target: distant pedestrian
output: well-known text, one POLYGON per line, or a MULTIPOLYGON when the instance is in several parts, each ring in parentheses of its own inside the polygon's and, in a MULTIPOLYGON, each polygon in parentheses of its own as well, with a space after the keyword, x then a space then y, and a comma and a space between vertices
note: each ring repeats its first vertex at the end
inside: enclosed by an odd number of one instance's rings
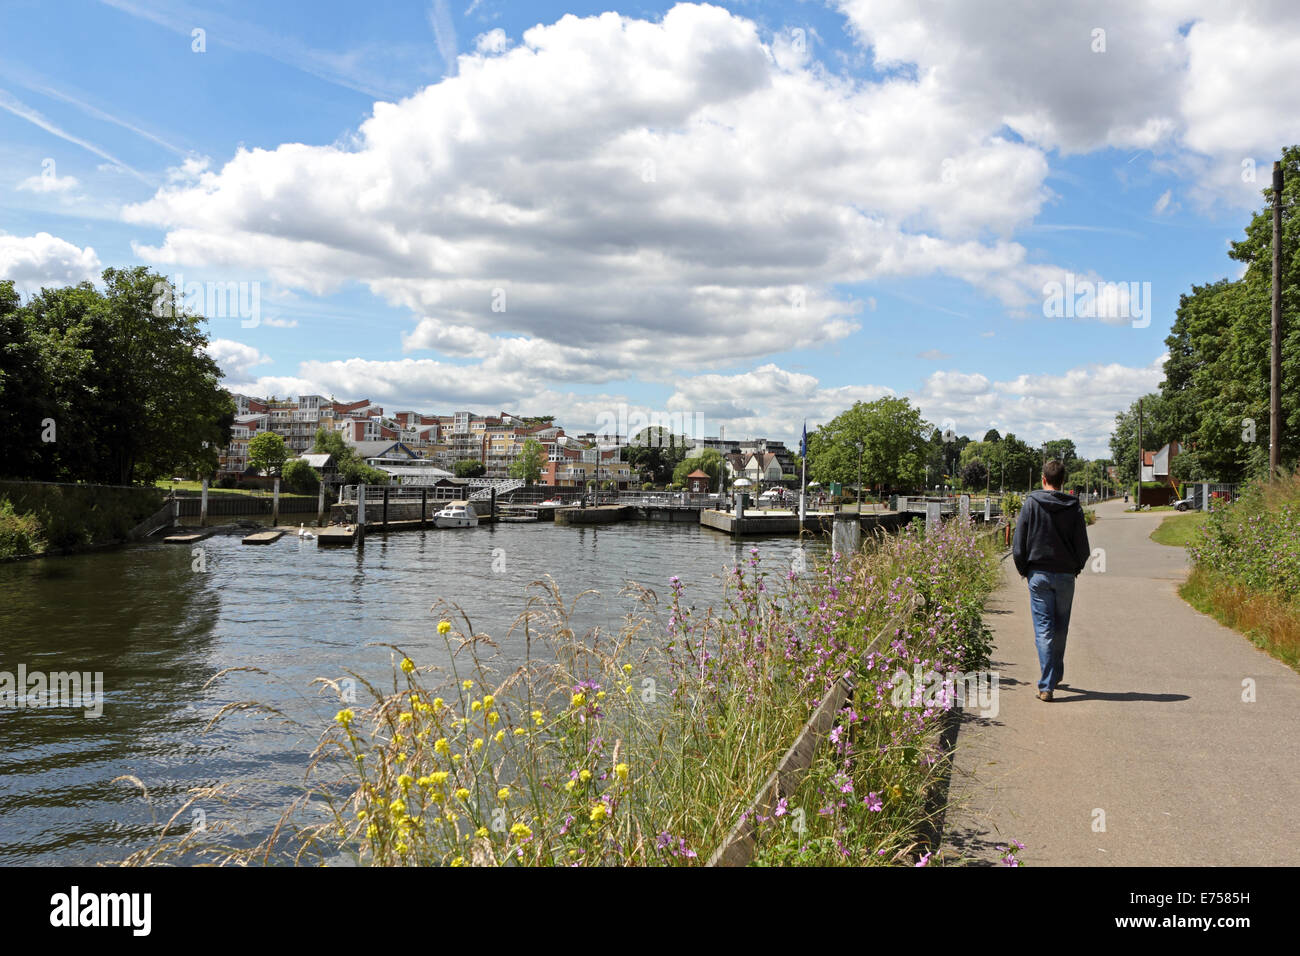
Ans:
POLYGON ((1051 702, 1055 689, 1063 679, 1063 662, 1076 579, 1091 554, 1086 529, 1086 522, 1078 498, 1061 491, 1066 469, 1058 459, 1046 461, 1042 469, 1042 487, 1026 496, 1016 524, 1012 556, 1018 572, 1027 580, 1041 674, 1038 684, 1038 699, 1051 702))

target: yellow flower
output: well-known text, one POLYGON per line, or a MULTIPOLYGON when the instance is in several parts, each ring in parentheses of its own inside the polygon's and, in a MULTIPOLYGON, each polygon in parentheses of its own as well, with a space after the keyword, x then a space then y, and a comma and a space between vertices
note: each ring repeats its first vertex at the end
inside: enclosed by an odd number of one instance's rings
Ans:
POLYGON ((437 753, 445 755, 450 752, 449 744, 446 738, 440 738, 434 743, 434 748, 437 753))
POLYGON ((530 714, 536 726, 542 726, 544 722, 542 711, 535 710, 530 714))
POLYGON ((494 735, 493 739, 499 744, 503 742, 505 735, 504 729, 499 731, 494 735))
POLYGON ((378 828, 376 824, 371 823, 366 830, 366 835, 367 839, 373 840, 377 838, 378 834, 378 828))
POLYGON ((457 856, 452 860, 450 865, 453 867, 462 867, 467 865, 466 862, 462 856, 457 856))
POLYGON ((464 756, 458 753, 452 756, 453 763, 460 763, 464 756))
POLYGON ((480 838, 484 838, 488 837, 489 833, 488 828, 480 826, 475 832, 476 837, 480 838))
POLYGON ((396 852, 400 854, 406 853, 409 848, 405 843, 398 843, 395 848, 396 852))
POLYGON ((514 728, 513 735, 517 736, 521 736, 526 733, 526 729, 522 727, 514 728))
POLYGON ((457 814, 454 811, 448 810, 445 815, 445 819, 449 822, 455 823, 459 819, 457 814))
POLYGON ((395 817, 400 818, 406 814, 406 809, 404 803, 401 799, 394 799, 389 806, 390 811, 395 817))
POLYGON ((626 684, 621 688, 625 694, 630 694, 632 690, 632 684, 626 684))
POLYGON ((521 840, 529 837, 532 835, 529 827, 522 823, 517 823, 511 826, 510 831, 511 835, 521 840))
POLYGON ((606 806, 603 802, 598 802, 592 806, 590 813, 590 821, 598 824, 608 817, 608 810, 606 806))
POLYGON ((396 763, 400 765, 405 763, 407 759, 406 754, 402 753, 397 754, 395 759, 396 763))
POLYGON ((623 667, 624 673, 630 675, 633 669, 632 664, 626 663, 623 667))
POLYGON ((902 790, 899 785, 895 784, 890 789, 891 795, 895 798, 900 798, 902 795, 902 790))
POLYGON ((616 775, 619 780, 624 782, 628 779, 629 767, 627 763, 619 763, 614 769, 616 775))
POLYGON ((499 715, 497 711, 492 711, 487 714, 487 719, 490 725, 495 725, 499 720, 499 715))
POLYGON ((336 714, 335 719, 339 724, 346 728, 349 727, 355 716, 354 712, 350 709, 342 709, 336 714))
POLYGON ((473 685, 473 681, 470 679, 466 679, 462 681, 462 688, 466 690, 472 689, 473 685))
POLYGON ((579 692, 572 695, 571 700, 571 705, 575 707, 580 707, 586 704, 586 699, 585 693, 579 692))
POLYGON ((403 672, 409 675, 411 673, 415 670, 414 662, 408 658, 404 658, 400 665, 403 672))
POLYGON ((484 745, 484 741, 483 738, 476 738, 473 742, 471 747, 472 751, 476 753, 480 751, 484 745))
POLYGON ((503 787, 498 790, 497 795, 498 799, 502 802, 507 802, 511 795, 510 787, 503 787))
POLYGON ((494 696, 488 693, 483 699, 483 705, 490 708, 494 701, 494 696))
POLYGON ((404 773, 399 776, 397 781, 399 785, 403 790, 407 790, 415 780, 408 774, 404 773))
POLYGON ((399 717, 399 723, 404 724, 410 723, 413 719, 413 714, 411 713, 403 712, 399 717))
POLYGON ((566 791, 572 792, 576 785, 576 781, 574 779, 570 779, 565 783, 564 787, 566 791))
POLYGON ((462 787, 455 790, 455 795, 459 800, 463 801, 467 800, 470 795, 470 791, 466 788, 462 787))
POLYGON ((368 814, 366 810, 363 809, 357 812, 356 817, 359 822, 364 822, 367 818, 368 814))
POLYGON ((480 701, 476 700, 471 703, 471 711, 476 712, 482 710, 484 704, 480 701))
POLYGON ((432 703, 432 708, 435 713, 440 712, 444 705, 444 700, 440 697, 436 697, 432 703))
POLYGON ((596 695, 596 699, 599 701, 603 701, 607 695, 605 691, 601 690, 596 695))
POLYGON ((439 623, 437 627, 438 632, 441 636, 447 634, 451 629, 451 625, 449 621, 444 620, 439 623))
POLYGON ((579 772, 579 779, 582 783, 586 783, 591 779, 592 775, 591 771, 587 769, 584 769, 579 772))

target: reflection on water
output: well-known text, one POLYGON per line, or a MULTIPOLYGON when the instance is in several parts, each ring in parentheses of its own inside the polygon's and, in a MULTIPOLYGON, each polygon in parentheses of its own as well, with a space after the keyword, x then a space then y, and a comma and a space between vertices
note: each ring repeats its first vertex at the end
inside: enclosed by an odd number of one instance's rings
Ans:
MULTIPOLYGON (((770 568, 787 568, 794 539, 746 539, 742 544, 693 525, 646 523, 570 529, 541 523, 373 536, 359 549, 317 549, 315 542, 288 536, 268 547, 242 546, 238 537, 217 536, 202 542, 206 571, 195 572, 190 548, 152 543, 88 555, 0 565, 0 670, 103 672, 104 716, 87 719, 80 709, 0 709, 0 863, 80 864, 120 859, 150 840, 195 786, 240 782, 246 785, 237 820, 220 820, 226 809, 208 809, 208 822, 263 836, 302 779, 317 732, 337 708, 337 698, 320 697, 311 679, 354 671, 374 680, 391 679, 391 653, 367 642, 396 642, 420 663, 440 661, 446 654, 429 609, 441 598, 459 603, 478 630, 502 639, 527 603, 527 584, 549 573, 568 601, 587 588, 601 593, 579 605, 575 626, 617 628, 635 601, 618 593, 629 579, 664 592, 669 576, 680 575, 698 605, 717 599, 722 571, 755 545, 770 568), (275 707, 311 728, 306 733, 255 713, 226 718, 205 734, 202 728, 226 704, 253 699, 275 707), (236 672, 204 686, 220 669, 254 667, 267 673, 236 672), (149 788, 151 807, 135 785, 113 779, 133 775, 149 788)), ((503 654, 522 657, 522 636, 503 640, 503 654)))

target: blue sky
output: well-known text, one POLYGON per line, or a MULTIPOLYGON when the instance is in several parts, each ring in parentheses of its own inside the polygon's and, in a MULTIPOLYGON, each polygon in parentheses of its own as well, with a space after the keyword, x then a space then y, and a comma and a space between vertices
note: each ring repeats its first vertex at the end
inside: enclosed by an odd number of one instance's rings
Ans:
POLYGON ((1300 47, 1292 13, 1270 21, 1227 4, 1173 2, 1154 11, 1101 2, 1073 9, 880 2, 669 4, 450 2, 395 4, 9 0, 0 14, 0 272, 27 290, 95 277, 104 267, 143 263, 183 281, 256 285, 258 321, 212 317, 212 348, 231 386, 264 394, 310 390, 439 412, 462 408, 556 414, 571 430, 587 429, 615 406, 676 412, 708 431, 790 438, 856 400, 905 394, 932 420, 977 436, 994 426, 1034 441, 1066 436, 1101 454, 1114 412, 1158 384, 1165 339, 1181 292, 1238 271, 1225 249, 1242 232, 1277 149, 1300 138, 1296 111, 1280 89, 1300 47), (1081 280, 1135 283, 1148 319, 1045 316, 1045 285, 1069 273, 1081 280), (1258 185, 1241 171, 1252 160, 1262 169, 1258 185))

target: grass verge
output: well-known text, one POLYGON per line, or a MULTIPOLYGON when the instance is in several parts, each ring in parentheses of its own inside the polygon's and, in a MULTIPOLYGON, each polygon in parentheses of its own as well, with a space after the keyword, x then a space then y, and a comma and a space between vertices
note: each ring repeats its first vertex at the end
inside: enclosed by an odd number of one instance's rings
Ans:
POLYGON ((1153 541, 1163 545, 1185 547, 1191 544, 1196 538, 1200 528, 1208 522, 1211 513, 1199 511, 1175 515, 1165 518, 1150 536, 1153 541))
POLYGON ((1300 609, 1291 602, 1271 592, 1259 591, 1232 579, 1197 566, 1180 588, 1179 594, 1195 608, 1244 636, 1261 649, 1300 672, 1300 609))

